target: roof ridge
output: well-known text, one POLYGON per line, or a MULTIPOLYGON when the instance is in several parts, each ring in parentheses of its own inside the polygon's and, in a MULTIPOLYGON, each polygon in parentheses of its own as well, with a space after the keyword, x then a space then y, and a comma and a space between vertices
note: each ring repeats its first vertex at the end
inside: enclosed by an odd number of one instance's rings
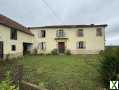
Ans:
POLYGON ((29 29, 38 28, 72 28, 85 27, 107 27, 107 24, 98 24, 100 25, 92 24, 82 24, 78 25, 52 25, 46 26, 34 27, 28 27, 29 29))

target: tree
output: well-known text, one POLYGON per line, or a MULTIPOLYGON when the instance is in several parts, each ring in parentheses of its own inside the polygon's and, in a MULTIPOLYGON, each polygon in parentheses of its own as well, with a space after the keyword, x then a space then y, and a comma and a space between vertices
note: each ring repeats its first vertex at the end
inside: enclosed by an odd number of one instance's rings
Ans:
POLYGON ((109 82, 110 80, 115 81, 113 80, 118 81, 119 81, 119 48, 108 48, 103 52, 101 52, 102 59, 101 62, 101 70, 100 68, 101 72, 100 71, 101 75, 101 79, 103 83, 103 84, 105 87, 109 87, 109 82))

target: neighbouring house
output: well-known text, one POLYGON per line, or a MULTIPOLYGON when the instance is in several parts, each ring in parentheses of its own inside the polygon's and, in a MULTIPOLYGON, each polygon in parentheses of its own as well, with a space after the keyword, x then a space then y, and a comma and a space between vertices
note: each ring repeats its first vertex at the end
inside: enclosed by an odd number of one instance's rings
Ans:
POLYGON ((28 28, 16 22, 5 16, 1 15, 0 16, 0 59, 4 59, 10 57, 10 58, 15 57, 20 57, 27 53, 30 53, 34 51, 32 50, 37 50, 38 55, 39 54, 42 53, 47 54, 51 53, 55 48, 58 52, 59 53, 64 53, 68 50, 70 50, 72 54, 98 54, 100 51, 105 49, 105 27, 107 27, 107 25, 106 24, 100 25, 93 25, 95 24, 87 25, 58 25, 52 26, 34 27, 30 27, 28 28))
POLYGON ((24 56, 22 55, 29 51, 32 47, 34 36, 29 29, 14 21, 5 16, 1 15, 0 16, 0 59, 4 59, 10 57, 8 58, 17 57, 24 56))
POLYGON ((105 49, 105 27, 107 27, 107 25, 106 24, 100 25, 96 25, 93 24, 89 25, 59 25, 51 26, 35 27, 29 27, 29 28, 34 35, 35 40, 34 47, 37 48, 39 54, 40 53, 50 53, 53 51, 51 50, 57 49, 58 53, 65 53, 65 51, 70 50, 72 54, 98 54, 100 51, 105 49))

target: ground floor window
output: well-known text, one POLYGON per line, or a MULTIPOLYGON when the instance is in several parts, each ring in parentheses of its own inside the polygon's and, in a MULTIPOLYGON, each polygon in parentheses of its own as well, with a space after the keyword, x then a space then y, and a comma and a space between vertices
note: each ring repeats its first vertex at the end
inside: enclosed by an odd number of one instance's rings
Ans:
POLYGON ((16 45, 12 45, 12 49, 11 47, 12 51, 16 51, 16 45))
POLYGON ((38 49, 42 50, 46 50, 46 42, 40 42, 38 45, 38 49))
POLYGON ((85 44, 84 41, 80 41, 76 43, 77 50, 78 49, 84 49, 85 48, 85 44))

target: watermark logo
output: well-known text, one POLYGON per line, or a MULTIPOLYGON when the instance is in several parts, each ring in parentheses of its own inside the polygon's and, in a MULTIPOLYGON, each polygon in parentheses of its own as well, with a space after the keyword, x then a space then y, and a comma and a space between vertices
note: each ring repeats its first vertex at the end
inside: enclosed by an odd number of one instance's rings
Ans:
POLYGON ((118 86, 119 82, 117 81, 110 81, 110 89, 118 89, 118 86))

